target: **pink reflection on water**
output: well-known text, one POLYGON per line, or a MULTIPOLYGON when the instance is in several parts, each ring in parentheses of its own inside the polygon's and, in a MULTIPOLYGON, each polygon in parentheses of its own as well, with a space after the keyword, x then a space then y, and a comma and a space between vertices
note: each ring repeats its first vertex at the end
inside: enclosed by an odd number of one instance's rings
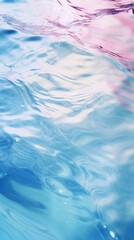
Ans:
POLYGON ((107 55, 113 58, 118 60, 127 67, 129 71, 133 72, 132 62, 134 59, 134 18, 132 12, 134 5, 133 1, 129 0, 110 1, 106 0, 98 0, 94 1, 84 0, 86 1, 78 0, 62 0, 44 1, 40 0, 38 3, 33 0, 29 0, 23 7, 23 20, 25 24, 19 20, 13 18, 8 20, 8 23, 13 25, 16 28, 24 32, 31 33, 38 35, 50 35, 56 37, 58 41, 66 41, 88 51, 99 52, 107 55), (25 12, 25 19, 24 17, 25 12))

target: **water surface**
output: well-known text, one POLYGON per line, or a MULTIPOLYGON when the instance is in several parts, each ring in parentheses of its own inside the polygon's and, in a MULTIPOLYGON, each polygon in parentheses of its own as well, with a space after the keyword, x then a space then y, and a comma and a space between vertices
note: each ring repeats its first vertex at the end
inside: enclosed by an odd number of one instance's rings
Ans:
POLYGON ((37 1, 31 0, 2 0, 0 8, 0 52, 1 56, 0 65, 0 239, 5 240, 101 240, 134 240, 134 234, 134 186, 133 155, 134 129, 133 125, 134 113, 134 23, 133 9, 134 5, 133 1, 120 1, 97 0, 92 3, 88 1, 42 0, 37 1))

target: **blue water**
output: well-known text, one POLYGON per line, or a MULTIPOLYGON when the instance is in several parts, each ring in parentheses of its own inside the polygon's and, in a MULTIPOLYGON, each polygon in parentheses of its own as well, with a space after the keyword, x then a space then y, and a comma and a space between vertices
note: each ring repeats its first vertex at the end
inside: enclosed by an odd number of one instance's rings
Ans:
MULTIPOLYGON (((133 146, 134 140, 134 129, 133 125, 134 113, 133 91, 134 87, 134 77, 126 66, 108 55, 96 53, 84 50, 79 46, 64 40, 57 40, 51 33, 44 36, 34 33, 28 28, 24 31, 12 22, 10 16, 1 15, 0 43, 0 174, 0 240, 113 240, 134 240, 134 167, 133 162, 134 150, 133 146)), ((1 5, 5 13, 9 14, 11 5, 14 10, 18 5, 17 1, 2 1, 1 5)))

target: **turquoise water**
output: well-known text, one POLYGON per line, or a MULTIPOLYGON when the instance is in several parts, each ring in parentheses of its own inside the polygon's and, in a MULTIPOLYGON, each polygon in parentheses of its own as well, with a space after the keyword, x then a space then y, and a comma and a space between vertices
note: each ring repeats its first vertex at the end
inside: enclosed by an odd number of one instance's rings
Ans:
POLYGON ((134 240, 134 167, 133 162, 134 150, 133 146, 134 140, 134 129, 133 125, 134 115, 134 77, 133 72, 134 58, 132 1, 120 1, 116 3, 109 1, 103 2, 104 6, 98 7, 99 2, 90 5, 86 2, 77 1, 77 6, 73 6, 73 1, 40 1, 36 3, 32 1, 1 1, 0 16, 0 102, 0 240, 113 240, 134 240))

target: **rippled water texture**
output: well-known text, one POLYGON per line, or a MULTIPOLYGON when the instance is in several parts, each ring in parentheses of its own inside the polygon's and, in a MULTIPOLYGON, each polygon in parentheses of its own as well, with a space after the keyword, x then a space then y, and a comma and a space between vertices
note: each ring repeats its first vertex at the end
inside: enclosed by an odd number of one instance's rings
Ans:
POLYGON ((134 16, 134 3, 130 0, 74 0, 0 0, 0 7, 0 240, 113 240, 134 240, 134 150, 133 146, 134 140, 134 16))

